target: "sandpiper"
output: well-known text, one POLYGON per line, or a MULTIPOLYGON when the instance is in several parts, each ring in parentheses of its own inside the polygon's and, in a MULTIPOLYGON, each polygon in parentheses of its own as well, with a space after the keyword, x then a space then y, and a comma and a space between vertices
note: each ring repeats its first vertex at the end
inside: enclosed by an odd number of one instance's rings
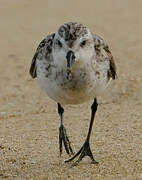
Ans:
POLYGON ((90 137, 95 115, 98 105, 97 101, 97 97, 105 90, 111 80, 116 78, 116 69, 113 57, 106 42, 100 37, 92 33, 87 27, 80 23, 74 22, 70 22, 64 24, 60 26, 56 33, 51 34, 46 37, 42 40, 37 49, 35 53, 31 64, 30 71, 32 78, 37 78, 38 82, 40 86, 46 93, 46 94, 56 102, 58 106, 58 112, 60 117, 59 138, 59 144, 60 156, 62 153, 62 142, 68 155, 74 154, 63 123, 64 106, 68 104, 74 105, 79 104, 86 102, 91 99, 93 99, 93 103, 91 107, 91 118, 88 132, 87 136, 83 145, 80 149, 74 156, 64 162, 71 162, 75 157, 79 156, 73 165, 77 165, 85 156, 89 156, 92 163, 96 164, 97 162, 94 158, 90 146, 90 137))

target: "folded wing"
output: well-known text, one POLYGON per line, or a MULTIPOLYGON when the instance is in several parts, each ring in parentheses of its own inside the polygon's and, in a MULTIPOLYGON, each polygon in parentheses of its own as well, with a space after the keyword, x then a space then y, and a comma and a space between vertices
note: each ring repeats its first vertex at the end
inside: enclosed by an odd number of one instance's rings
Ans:
POLYGON ((46 56, 47 58, 49 53, 50 54, 52 50, 52 48, 53 40, 55 35, 54 33, 50 35, 49 35, 44 39, 41 41, 37 49, 36 50, 36 51, 32 60, 32 61, 29 72, 32 77, 32 78, 36 78, 37 74, 36 71, 37 69, 36 64, 36 60, 39 55, 41 59, 42 58, 41 54, 46 54, 46 56))
POLYGON ((110 51, 108 46, 104 40, 100 37, 97 35, 93 35, 94 39, 94 42, 95 46, 94 46, 96 53, 96 58, 100 60, 101 61, 105 60, 104 59, 109 61, 110 67, 108 71, 108 79, 113 78, 111 79, 115 79, 116 77, 116 68, 113 57, 110 51))

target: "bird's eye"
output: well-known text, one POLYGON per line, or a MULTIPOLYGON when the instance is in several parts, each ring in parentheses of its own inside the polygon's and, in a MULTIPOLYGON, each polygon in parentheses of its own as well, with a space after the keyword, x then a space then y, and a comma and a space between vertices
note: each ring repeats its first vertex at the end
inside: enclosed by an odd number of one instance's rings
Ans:
POLYGON ((62 47, 62 43, 58 40, 57 41, 58 46, 62 47))
POLYGON ((81 43, 81 47, 85 46, 86 44, 86 40, 83 40, 81 43))

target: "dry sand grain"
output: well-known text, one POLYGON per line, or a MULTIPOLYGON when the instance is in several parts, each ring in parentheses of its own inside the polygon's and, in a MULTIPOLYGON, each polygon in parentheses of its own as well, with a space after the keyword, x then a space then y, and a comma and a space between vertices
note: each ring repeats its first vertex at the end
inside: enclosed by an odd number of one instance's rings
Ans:
MULTIPOLYGON (((18 1, 20 0, 0 0, 0 179, 35 180, 73 179, 94 180, 142 180, 142 79, 142 23, 141 19, 142 15, 142 0, 121 0, 117 1, 111 0, 104 1, 94 0, 87 1, 47 0, 39 1, 31 0, 18 1), (69 169, 69 165, 63 164, 63 160, 67 158, 65 151, 60 159, 59 157, 58 142, 58 136, 59 118, 57 112, 56 104, 42 93, 37 84, 28 74, 30 63, 36 47, 43 37, 50 33, 54 32, 61 24, 70 21, 79 21, 87 25, 93 32, 102 36, 109 44, 114 55, 118 71, 118 78, 108 90, 108 92, 103 98, 99 98, 100 105, 96 117, 91 138, 91 147, 97 161, 99 161, 99 165, 90 165, 87 157, 76 167, 69 169)), ((71 139, 74 150, 77 151, 84 141, 86 135, 89 122, 90 112, 90 103, 74 107, 67 106, 65 116, 65 124, 71 139)))

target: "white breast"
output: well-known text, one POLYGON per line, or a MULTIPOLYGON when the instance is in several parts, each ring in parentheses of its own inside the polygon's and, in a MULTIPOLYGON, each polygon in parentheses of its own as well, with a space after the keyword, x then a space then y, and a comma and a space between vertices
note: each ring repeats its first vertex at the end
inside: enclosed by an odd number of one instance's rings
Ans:
POLYGON ((63 69, 56 66, 49 67, 48 63, 41 61, 37 61, 37 77, 40 87, 45 91, 48 96, 57 102, 59 102, 62 104, 80 104, 93 98, 100 94, 106 87, 108 81, 107 76, 107 70, 106 65, 98 64, 93 65, 91 64, 80 68, 76 68, 72 76, 72 80, 68 80, 66 75, 66 69, 63 69), (47 68, 51 68, 50 70, 47 68))

